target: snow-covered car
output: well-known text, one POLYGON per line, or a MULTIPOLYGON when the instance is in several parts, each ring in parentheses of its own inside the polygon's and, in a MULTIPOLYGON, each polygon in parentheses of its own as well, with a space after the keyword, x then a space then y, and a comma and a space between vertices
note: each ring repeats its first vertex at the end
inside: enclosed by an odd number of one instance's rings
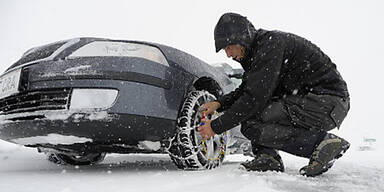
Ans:
POLYGON ((182 169, 209 169, 219 166, 223 160, 228 146, 234 143, 233 136, 240 133, 227 132, 204 141, 196 130, 200 123, 202 116, 200 109, 203 104, 234 89, 235 85, 225 73, 186 53, 171 47, 155 43, 95 38, 77 38, 58 42, 30 49, 0 77, 0 138, 10 142, 37 148, 48 155, 48 159, 59 164, 86 165, 97 163, 104 159, 106 153, 168 153, 177 166, 182 169))

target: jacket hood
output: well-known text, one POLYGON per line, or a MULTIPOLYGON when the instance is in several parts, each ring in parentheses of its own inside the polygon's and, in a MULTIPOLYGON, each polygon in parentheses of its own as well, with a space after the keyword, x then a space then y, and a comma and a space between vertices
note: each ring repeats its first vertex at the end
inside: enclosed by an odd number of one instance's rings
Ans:
POLYGON ((256 30, 250 21, 245 17, 239 14, 235 13, 224 13, 220 18, 214 30, 214 35, 216 51, 217 52, 229 45, 234 44, 238 44, 243 46, 246 48, 250 47, 256 34, 256 30))

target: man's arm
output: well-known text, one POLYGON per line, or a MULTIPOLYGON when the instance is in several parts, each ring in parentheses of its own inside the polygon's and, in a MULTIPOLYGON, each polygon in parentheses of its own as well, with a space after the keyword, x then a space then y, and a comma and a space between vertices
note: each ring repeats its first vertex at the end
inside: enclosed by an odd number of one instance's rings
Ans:
POLYGON ((222 112, 222 111, 226 110, 232 106, 233 104, 243 93, 244 82, 242 82, 238 88, 237 88, 233 91, 227 94, 222 96, 217 100, 220 104, 220 108, 217 109, 218 112, 222 112))
POLYGON ((252 63, 253 69, 248 74, 247 83, 244 84, 243 90, 241 95, 223 115, 211 122, 211 127, 216 134, 219 134, 228 130, 236 126, 241 122, 247 119, 251 115, 259 116, 270 98, 276 86, 284 56, 285 44, 277 35, 270 35, 264 44, 260 45, 256 51, 254 62, 252 63))

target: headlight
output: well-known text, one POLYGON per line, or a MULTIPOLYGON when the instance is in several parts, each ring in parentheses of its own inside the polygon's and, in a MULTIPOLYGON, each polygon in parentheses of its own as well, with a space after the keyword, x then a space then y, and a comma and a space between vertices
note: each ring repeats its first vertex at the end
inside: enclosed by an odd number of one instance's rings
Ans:
POLYGON ((118 94, 118 91, 113 89, 73 89, 71 97, 70 105, 70 109, 90 109, 95 108, 102 109, 106 109, 112 106, 116 99, 118 94))

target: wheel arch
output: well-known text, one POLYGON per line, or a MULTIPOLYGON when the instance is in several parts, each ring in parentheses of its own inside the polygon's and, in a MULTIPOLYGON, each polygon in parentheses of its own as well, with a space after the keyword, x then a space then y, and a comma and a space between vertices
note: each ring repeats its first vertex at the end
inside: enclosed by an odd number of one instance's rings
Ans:
POLYGON ((204 76, 197 79, 193 82, 193 88, 196 90, 205 90, 209 92, 215 96, 217 98, 219 98, 223 93, 223 91, 220 85, 216 80, 211 77, 205 76, 204 76))

